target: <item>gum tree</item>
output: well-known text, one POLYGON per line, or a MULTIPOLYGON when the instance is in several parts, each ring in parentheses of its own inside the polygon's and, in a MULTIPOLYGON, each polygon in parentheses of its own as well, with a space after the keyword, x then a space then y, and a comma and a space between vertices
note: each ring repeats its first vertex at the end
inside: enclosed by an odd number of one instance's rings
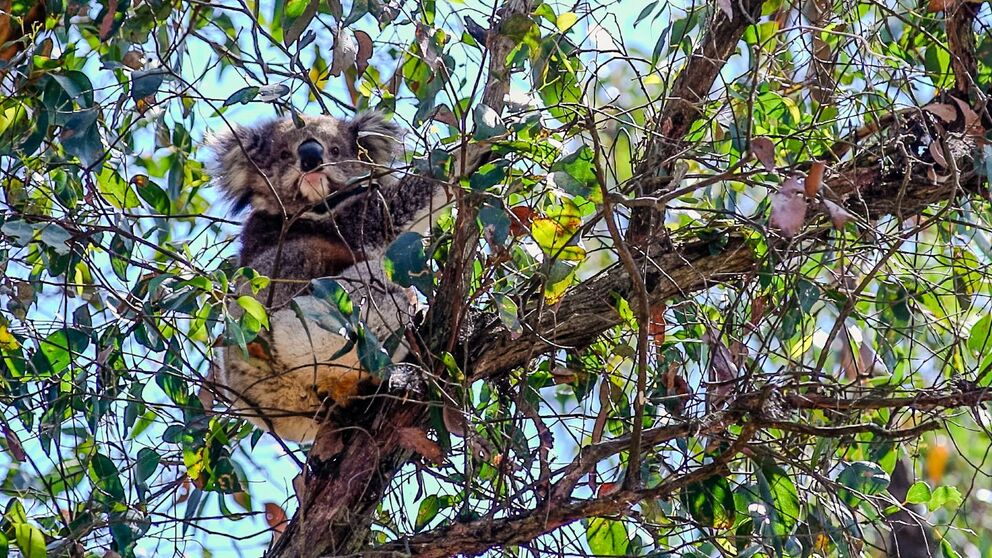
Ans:
POLYGON ((304 0, 204 2, 0 1, 0 269, 0 339, 4 515, 0 527, 0 556, 151 555, 225 551, 268 556, 635 555, 914 556, 988 553, 986 460, 990 330, 989 91, 992 56, 988 3, 953 0, 912 3, 746 0, 621 2, 304 0), (203 134, 234 123, 307 112, 343 116, 368 107, 383 110, 409 130, 400 170, 444 183, 452 205, 430 236, 401 235, 387 253, 391 278, 416 292, 426 310, 409 332, 423 389, 372 398, 354 424, 325 424, 312 448, 287 445, 232 415, 210 381, 209 361, 216 346, 245 347, 267 324, 265 309, 249 303, 236 319, 229 311, 237 283, 262 288, 271 280, 233 262, 239 216, 229 215, 204 171, 203 134))

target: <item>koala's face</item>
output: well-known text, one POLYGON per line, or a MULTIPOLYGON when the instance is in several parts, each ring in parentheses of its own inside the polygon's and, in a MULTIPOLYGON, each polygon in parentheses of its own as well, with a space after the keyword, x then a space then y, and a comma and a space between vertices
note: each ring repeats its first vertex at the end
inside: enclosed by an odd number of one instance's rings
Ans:
POLYGON ((213 174, 216 181, 234 201, 236 211, 248 205, 255 210, 273 214, 293 215, 317 204, 333 193, 346 187, 351 180, 367 175, 374 167, 388 165, 401 144, 399 127, 387 122, 378 113, 363 113, 348 121, 326 116, 303 116, 303 128, 298 128, 291 118, 269 121, 254 127, 238 127, 218 134, 208 142, 214 154, 213 174))

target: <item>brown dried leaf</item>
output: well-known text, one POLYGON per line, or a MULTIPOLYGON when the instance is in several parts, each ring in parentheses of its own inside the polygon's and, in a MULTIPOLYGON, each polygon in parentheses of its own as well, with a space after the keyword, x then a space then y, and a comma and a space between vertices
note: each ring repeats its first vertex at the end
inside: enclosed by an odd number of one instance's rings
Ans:
POLYGON ((822 186, 823 178, 826 167, 825 163, 817 161, 812 164, 804 182, 804 189, 807 197, 812 198, 819 192, 822 186))
POLYGON ((803 194, 803 188, 795 177, 791 177, 784 182, 779 191, 772 196, 769 224, 773 228, 778 229, 784 237, 790 238, 796 235, 800 230, 805 221, 807 202, 803 194))
POLYGON ((313 458, 318 459, 325 462, 344 451, 344 447, 343 438, 341 432, 338 428, 326 427, 320 429, 309 454, 313 458))
POLYGON ((139 70, 144 67, 145 61, 144 57, 139 51, 131 50, 126 52, 122 59, 122 63, 126 66, 134 70, 139 70))
POLYGON ((955 96, 951 96, 952 101, 956 103, 964 119, 964 133, 974 137, 980 137, 984 136, 984 130, 982 125, 980 116, 964 101, 955 96))
POLYGON ((946 159, 944 155, 942 144, 939 140, 933 140, 930 144, 928 149, 935 163, 944 168, 948 167, 946 159))
POLYGON ((714 409, 725 403, 732 393, 739 375, 739 370, 730 351, 719 338, 719 335, 707 330, 701 339, 710 346, 711 352, 710 367, 710 380, 706 387, 707 398, 714 409))
POLYGON ((929 0, 927 11, 930 13, 942 12, 951 10, 958 4, 959 0, 929 0))
POLYGON ((773 143, 768 137, 754 137, 751 142, 751 151, 767 171, 774 171, 776 167, 775 162, 775 148, 773 143))
POLYGON ((600 484, 597 488, 596 493, 597 497, 603 497, 611 495, 617 493, 621 488, 622 484, 615 482, 608 482, 600 484))
POLYGON ((751 310, 749 322, 752 326, 757 326, 764 314, 764 313, 768 299, 764 294, 753 299, 751 305, 751 310))
POLYGON ((844 225, 855 220, 855 216, 846 210, 844 207, 829 200, 824 200, 822 206, 830 219, 834 227, 839 230, 843 229, 844 225))
POLYGON ((434 464, 439 465, 443 462, 443 456, 441 448, 434 442, 429 439, 426 432, 416 427, 405 427, 397 430, 397 435, 400 446, 410 451, 415 452, 434 464))
POLYGON ((923 107, 923 110, 932 114, 945 123, 952 123, 957 119, 958 113, 954 106, 948 103, 932 103, 923 107))
POLYGON ((302 503, 306 501, 306 496, 307 495, 305 474, 299 473, 293 478, 292 483, 297 500, 302 503))
POLYGON ((356 59, 357 76, 361 77, 364 73, 368 66, 368 62, 373 53, 373 43, 371 37, 364 31, 359 30, 354 32, 355 38, 358 44, 356 59))
POLYGON ((677 362, 673 362, 663 376, 666 397, 676 397, 677 399, 668 407, 676 413, 681 415, 692 393, 688 383, 684 377, 680 372, 681 364, 677 362))
POLYGON ((15 432, 11 429, 5 420, 2 424, 2 432, 5 439, 8 450, 11 456, 18 462, 25 462, 27 457, 22 444, 15 432))
POLYGON ((432 117, 433 120, 444 123, 456 128, 460 125, 459 121, 450 108, 445 104, 440 104, 432 117))
POLYGON ((467 426, 467 422, 462 411, 449 405, 444 405, 442 411, 443 423, 450 434, 459 438, 464 438, 466 433, 467 426))
POLYGON ((264 504, 266 524, 276 533, 281 535, 285 530, 288 523, 288 518, 286 513, 281 506, 273 502, 268 502, 264 504))
POLYGON ((564 367, 558 366, 551 370, 553 382, 557 385, 573 383, 579 378, 574 371, 564 367))

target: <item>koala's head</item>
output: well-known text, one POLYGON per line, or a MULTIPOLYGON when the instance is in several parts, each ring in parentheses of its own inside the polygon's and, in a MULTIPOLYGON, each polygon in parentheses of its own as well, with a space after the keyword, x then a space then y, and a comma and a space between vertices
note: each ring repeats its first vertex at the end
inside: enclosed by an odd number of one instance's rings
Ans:
POLYGON ((234 211, 239 211, 250 204, 253 210, 274 214, 293 214, 319 203, 333 193, 346 187, 351 180, 366 175, 376 167, 388 166, 401 146, 401 129, 385 120, 380 113, 366 111, 347 121, 328 116, 303 116, 304 127, 298 128, 291 118, 272 120, 251 127, 237 126, 215 134, 207 140, 213 155, 212 173, 216 182, 233 202, 234 211))

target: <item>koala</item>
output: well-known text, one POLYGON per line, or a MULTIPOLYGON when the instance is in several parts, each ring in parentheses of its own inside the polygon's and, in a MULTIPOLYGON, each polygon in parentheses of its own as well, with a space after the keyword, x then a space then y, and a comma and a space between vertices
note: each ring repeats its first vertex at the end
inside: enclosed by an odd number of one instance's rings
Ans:
MULTIPOLYGON (((240 235, 239 265, 250 266, 273 281, 255 297, 268 307, 270 327, 250 344, 247 356, 239 347, 221 347, 215 365, 215 386, 235 412, 286 440, 312 442, 320 418, 331 409, 346 409, 355 398, 377 384, 375 378, 361 368, 355 349, 345 351, 350 339, 303 317, 327 312, 325 303, 308 294, 311 279, 333 276, 362 310, 362 320, 381 342, 396 335, 401 341, 391 359, 398 363, 410 352, 401 337, 415 310, 416 300, 412 293, 389 281, 382 267, 382 255, 389 242, 402 230, 428 230, 432 216, 446 203, 445 191, 437 181, 413 175, 398 177, 390 165, 402 146, 402 130, 377 112, 365 112, 347 120, 328 116, 302 116, 302 127, 289 118, 270 120, 251 127, 236 126, 207 139, 214 157, 208 169, 237 212, 250 209, 240 235)), ((236 315, 241 309, 233 303, 230 311, 236 315)))

